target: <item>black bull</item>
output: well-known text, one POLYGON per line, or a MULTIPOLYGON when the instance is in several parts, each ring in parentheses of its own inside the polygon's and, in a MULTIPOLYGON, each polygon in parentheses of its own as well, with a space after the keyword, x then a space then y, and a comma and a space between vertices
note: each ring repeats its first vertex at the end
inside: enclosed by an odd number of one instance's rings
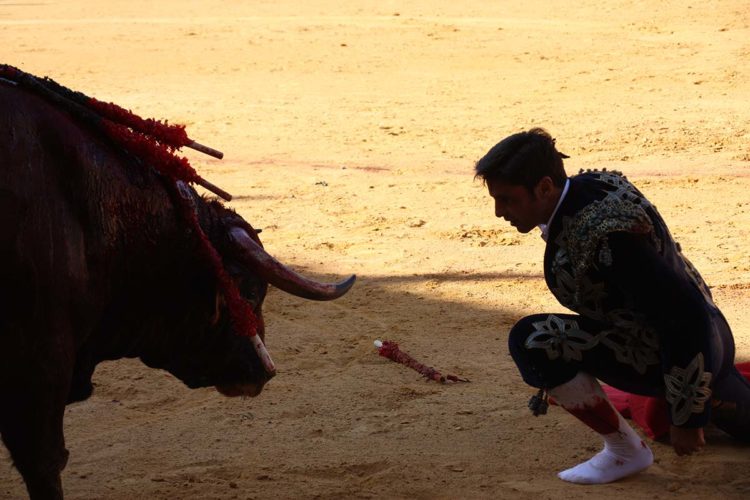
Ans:
MULTIPOLYGON (((68 457, 63 434, 64 405, 88 398, 92 391, 91 377, 98 362, 135 356, 151 367, 165 369, 191 387, 215 386, 225 395, 257 395, 270 377, 248 337, 233 331, 214 271, 198 247, 198 240, 173 204, 174 189, 167 189, 169 181, 113 146, 40 98, 0 80, 0 433, 33 498, 62 498, 60 475, 68 457)), ((353 284, 354 276, 337 284, 320 284, 296 274, 265 253, 253 227, 219 202, 205 200, 192 192, 200 226, 218 252, 226 269, 257 317, 259 338, 264 335, 261 307, 269 283, 297 296, 326 301, 343 295, 353 284)))

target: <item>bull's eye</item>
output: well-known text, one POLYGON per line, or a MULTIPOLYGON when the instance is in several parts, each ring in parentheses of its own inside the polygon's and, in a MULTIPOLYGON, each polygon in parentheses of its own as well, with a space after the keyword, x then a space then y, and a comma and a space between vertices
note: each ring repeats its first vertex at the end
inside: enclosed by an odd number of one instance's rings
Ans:
POLYGON ((254 308, 257 308, 264 298, 265 283, 256 276, 239 266, 229 263, 227 269, 235 286, 236 286, 242 298, 254 308))
POLYGON ((255 287, 251 286, 245 286, 240 288, 240 292, 244 300, 251 304, 254 307, 256 307, 260 301, 259 294, 255 287))

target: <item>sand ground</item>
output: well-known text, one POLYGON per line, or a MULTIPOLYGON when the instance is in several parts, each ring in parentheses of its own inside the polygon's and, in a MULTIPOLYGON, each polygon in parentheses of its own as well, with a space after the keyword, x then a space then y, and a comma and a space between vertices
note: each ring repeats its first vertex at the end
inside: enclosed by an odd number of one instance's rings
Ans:
MULTIPOLYGON (((91 400, 68 407, 65 426, 71 458, 62 478, 69 499, 188 498, 612 498, 746 498, 750 493, 750 452, 709 429, 709 446, 696 457, 678 458, 667 444, 653 443, 657 462, 646 472, 609 486, 583 487, 560 482, 554 473, 586 458, 598 450, 598 438, 557 407, 543 418, 531 418, 525 404, 532 391, 523 384, 507 352, 506 331, 523 314, 561 310, 544 286, 541 263, 543 243, 538 234, 520 235, 497 219, 483 187, 471 177, 474 162, 505 135, 534 126, 548 127, 570 158, 567 170, 608 167, 624 171, 659 208, 685 252, 704 275, 735 331, 739 360, 750 360, 750 14, 745 0, 701 1, 604 0, 507 2, 419 0, 408 1, 101 1, 30 2, 0 0, 0 60, 145 115, 187 124, 191 136, 226 153, 223 161, 186 153, 203 176, 235 195, 231 205, 262 232, 266 247, 281 260, 312 276, 329 281, 356 272, 360 281, 346 297, 331 303, 312 303, 272 290, 266 302, 267 340, 280 372, 257 399, 225 399, 213 390, 189 390, 170 376, 130 360, 102 364, 95 375, 96 391, 91 400), (424 363, 471 378, 471 384, 444 386, 422 380, 416 373, 375 355, 375 338, 395 340, 424 363)), ((4 449, 0 453, 0 498, 23 497, 25 490, 4 449)))

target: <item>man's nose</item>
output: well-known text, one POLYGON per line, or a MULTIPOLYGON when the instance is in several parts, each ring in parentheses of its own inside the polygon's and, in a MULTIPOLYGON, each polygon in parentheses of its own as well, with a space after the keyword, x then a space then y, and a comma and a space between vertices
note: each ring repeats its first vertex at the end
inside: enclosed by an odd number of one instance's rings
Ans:
POLYGON ((496 217, 500 218, 504 217, 505 213, 504 205, 503 207, 499 202, 495 202, 495 213, 496 217))

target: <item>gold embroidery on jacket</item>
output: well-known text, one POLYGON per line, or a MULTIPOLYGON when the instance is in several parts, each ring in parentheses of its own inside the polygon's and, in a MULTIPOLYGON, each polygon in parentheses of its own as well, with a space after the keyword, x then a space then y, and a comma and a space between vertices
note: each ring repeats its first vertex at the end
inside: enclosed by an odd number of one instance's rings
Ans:
POLYGON ((575 360, 582 361, 582 351, 593 348, 598 342, 598 337, 581 329, 576 321, 564 319, 554 315, 549 315, 546 320, 532 323, 535 330, 527 338, 524 346, 528 349, 540 348, 545 350, 549 359, 554 360, 560 357, 565 361, 575 360))
POLYGON ((674 425, 682 425, 686 423, 692 413, 702 413, 705 408, 705 403, 710 399, 711 391, 709 385, 713 374, 704 371, 704 360, 703 353, 698 353, 685 369, 674 366, 669 373, 664 375, 666 390, 666 398, 671 407, 672 421, 674 425))

